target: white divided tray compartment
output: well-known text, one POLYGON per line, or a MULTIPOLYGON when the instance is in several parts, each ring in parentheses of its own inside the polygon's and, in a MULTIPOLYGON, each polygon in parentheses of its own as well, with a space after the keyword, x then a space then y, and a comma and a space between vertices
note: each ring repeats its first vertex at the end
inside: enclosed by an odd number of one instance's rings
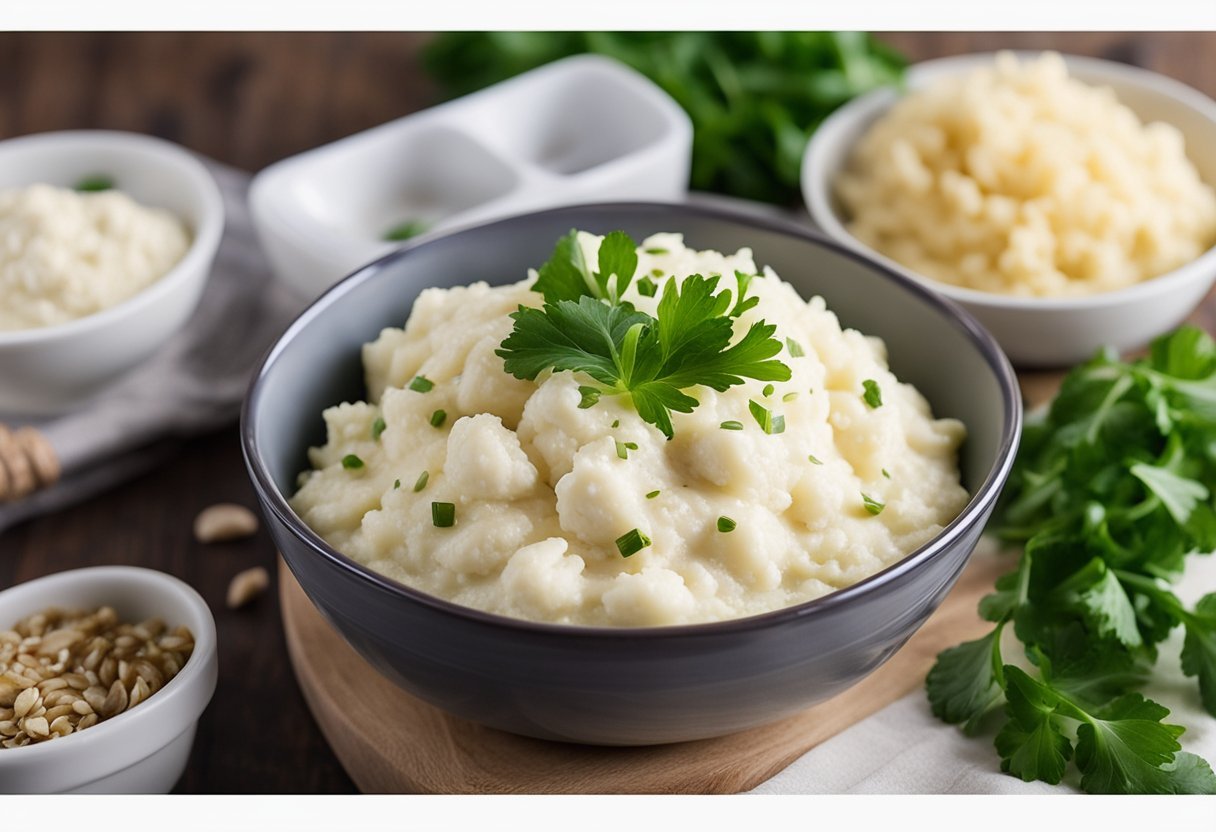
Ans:
POLYGON ((405 222, 420 222, 428 235, 532 210, 576 203, 629 200, 682 201, 687 193, 693 129, 686 113, 655 84, 623 64, 600 56, 584 55, 558 61, 481 91, 393 121, 271 165, 255 177, 249 196, 254 223, 276 274, 306 297, 315 297, 350 272, 403 244, 385 239, 386 232, 405 222))

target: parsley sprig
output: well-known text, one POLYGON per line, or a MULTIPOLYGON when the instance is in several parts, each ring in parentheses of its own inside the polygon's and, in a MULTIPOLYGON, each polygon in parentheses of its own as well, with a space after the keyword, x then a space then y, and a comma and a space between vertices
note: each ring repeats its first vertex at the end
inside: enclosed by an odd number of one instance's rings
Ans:
POLYGON ((717 292, 719 276, 690 275, 679 282, 672 276, 664 284, 655 317, 638 310, 622 297, 629 288, 637 266, 636 244, 622 231, 611 232, 601 243, 596 271, 586 261, 575 230, 559 240, 553 255, 540 269, 533 289, 545 297, 542 309, 521 306, 512 316, 515 327, 495 352, 505 360, 505 370, 520 379, 533 380, 544 370, 580 372, 590 377, 597 385, 580 385, 581 407, 591 407, 604 395, 628 395, 640 416, 672 438, 671 412, 690 413, 700 402, 687 391, 703 384, 720 392, 749 378, 767 381, 788 381, 790 368, 775 358, 785 344, 773 336, 777 328, 762 321, 753 323, 733 345, 735 317, 754 306, 755 298, 743 298, 752 276, 736 273, 737 290, 717 292))
POLYGON ((1164 722, 1169 710, 1134 691, 1146 681, 1157 658, 1157 647, 1177 625, 1185 629, 1182 672, 1197 679, 1204 708, 1216 716, 1216 592, 1206 595, 1190 610, 1167 587, 1181 575, 1187 554, 1216 550, 1216 344, 1202 331, 1187 327, 1156 340, 1147 358, 1126 364, 1105 353, 1069 373, 1046 415, 1025 428, 1020 454, 1002 502, 996 532, 1003 540, 1024 544, 1016 570, 997 580, 996 591, 980 601, 980 614, 995 625, 989 635, 942 652, 926 680, 933 712, 947 722, 962 723, 970 734, 1003 702, 1003 723, 995 742, 1003 770, 1025 779, 1059 783, 1071 759, 1081 773, 1080 786, 1091 793, 1216 793, 1216 778, 1207 762, 1180 749, 1181 727, 1164 722), (1004 661, 1000 635, 1011 627, 1034 671, 1028 673, 1004 661))

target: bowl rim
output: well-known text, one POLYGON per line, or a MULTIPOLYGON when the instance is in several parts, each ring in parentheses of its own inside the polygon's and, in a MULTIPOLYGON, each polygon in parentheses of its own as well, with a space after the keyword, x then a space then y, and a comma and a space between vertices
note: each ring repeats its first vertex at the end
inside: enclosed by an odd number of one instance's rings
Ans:
POLYGON ((831 611, 858 596, 874 591, 946 552, 969 527, 994 504, 1010 472, 1019 442, 1023 417, 1020 390, 1012 366, 993 337, 964 309, 920 284, 803 225, 789 220, 745 214, 716 205, 638 201, 594 203, 559 207, 506 218, 411 242, 348 275, 315 300, 286 328, 255 369, 242 409, 240 430, 243 455, 260 502, 315 556, 319 556, 375 588, 476 624, 495 626, 534 635, 619 640, 708 636, 746 632, 831 611), (566 624, 515 618, 460 605, 381 575, 332 547, 295 514, 271 477, 254 430, 254 416, 261 402, 263 380, 272 370, 279 356, 309 323, 348 292, 419 248, 440 240, 478 233, 482 229, 514 224, 535 218, 600 210, 661 216, 674 211, 688 216, 736 223, 815 244, 878 272, 939 311, 971 341, 997 379, 1003 398, 1001 439, 994 463, 964 508, 934 537, 886 568, 851 585, 815 599, 755 615, 703 623, 638 627, 621 627, 566 624))
MULTIPOLYGON (((1216 280, 1216 243, 1178 267, 1128 286, 1094 294, 1069 297, 1022 297, 982 291, 935 280, 881 253, 853 235, 832 205, 832 182, 841 169, 824 170, 819 160, 829 139, 857 140, 859 123, 881 117, 905 94, 889 86, 862 94, 833 112, 813 134, 806 145, 800 175, 803 200, 814 222, 829 237, 954 300, 967 305, 992 309, 1055 312, 1087 311, 1141 302, 1203 279, 1216 280)), ((1059 54, 1071 71, 1079 68, 1088 75, 1133 86, 1145 93, 1179 104, 1209 122, 1216 137, 1216 102, 1206 94, 1170 76, 1130 64, 1049 50, 1011 49, 953 55, 917 62, 907 69, 909 79, 930 81, 960 74, 995 61, 998 55, 1009 53, 1024 61, 1047 54, 1059 54)), ((1101 87, 1105 80, 1086 81, 1087 85, 1101 87)), ((1204 183, 1216 188, 1216 181, 1204 183)))
POLYGON ((196 270, 203 272, 203 280, 208 276, 207 262, 215 253, 221 240, 225 217, 223 198, 215 179, 196 155, 185 147, 155 136, 119 130, 63 130, 28 134, 0 141, 0 155, 8 149, 45 146, 48 152, 54 152, 57 146, 87 145, 158 158, 178 167, 192 183, 194 192, 201 202, 201 219, 192 229, 190 245, 177 263, 152 283, 116 304, 79 318, 54 324, 14 330, 0 330, 0 347, 33 345, 84 334, 119 323, 123 318, 155 304, 188 282, 196 270))
MULTIPOLYGON (((19 583, 0 591, 0 606, 8 593, 21 594, 35 587, 64 584, 93 585, 104 579, 141 581, 164 588, 171 588, 183 602, 180 609, 192 609, 206 625, 200 632, 194 632, 195 648, 181 670, 158 691, 139 704, 144 706, 155 702, 157 706, 144 709, 137 706, 84 730, 51 740, 10 749, 0 749, 0 771, 7 767, 43 761, 57 754, 85 753, 85 746, 76 737, 84 737, 95 746, 117 736, 118 732, 135 728, 137 720, 155 719, 170 698, 180 698, 188 689, 205 683, 209 668, 217 659, 217 635, 213 616, 208 605, 196 590, 180 578, 155 569, 125 565, 99 565, 59 571, 19 583)), ((0 622, 0 627, 9 628, 11 622, 0 622)), ((210 693, 203 704, 202 711, 211 698, 210 693)))

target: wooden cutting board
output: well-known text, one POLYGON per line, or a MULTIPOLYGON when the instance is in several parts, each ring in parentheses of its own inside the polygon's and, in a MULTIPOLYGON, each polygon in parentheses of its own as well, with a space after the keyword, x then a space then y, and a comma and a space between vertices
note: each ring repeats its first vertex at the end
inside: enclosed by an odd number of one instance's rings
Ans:
POLYGON ((943 648, 983 634, 991 626, 977 617, 976 602, 991 589, 994 578, 1010 567, 1011 560, 988 549, 977 553, 941 607, 911 640, 881 668, 845 694, 778 723, 722 738, 646 748, 603 748, 550 742, 512 735, 453 717, 405 693, 367 664, 318 613, 285 565, 280 562, 279 589, 289 652, 304 695, 325 736, 355 784, 364 792, 458 793, 471 794, 528 793, 735 793, 753 788, 820 743, 921 686, 936 654, 943 648))

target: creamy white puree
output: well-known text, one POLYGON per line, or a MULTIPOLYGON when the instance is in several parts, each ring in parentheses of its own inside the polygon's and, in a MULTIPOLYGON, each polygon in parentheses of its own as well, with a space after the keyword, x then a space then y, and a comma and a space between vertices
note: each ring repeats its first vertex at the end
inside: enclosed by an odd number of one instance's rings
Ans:
MULTIPOLYGON (((924 398, 889 372, 882 341, 842 327, 820 297, 806 301, 768 270, 749 289, 761 302, 736 323, 737 334, 760 318, 777 325, 777 338, 796 340, 806 355, 779 354, 793 375, 765 398, 765 382, 751 381, 721 394, 701 386, 692 391, 701 404, 692 414, 673 414, 675 436, 669 441, 617 397, 580 410, 579 378, 565 371, 525 382, 508 375, 495 351, 513 327, 508 315, 520 305, 540 305, 531 280, 494 289, 483 283, 448 290, 428 289, 419 296, 404 329, 387 329, 363 351, 370 400, 326 409, 327 444, 309 452, 315 470, 304 473, 292 504, 305 521, 336 548, 385 576, 459 604, 537 621, 633 627, 714 621, 765 612, 825 595, 884 569, 932 538, 966 503, 955 460, 965 427, 954 419, 934 419, 924 398), (747 409, 750 398, 785 416, 785 432, 766 435, 747 409), (653 544, 624 559, 614 541, 637 527, 653 544), (432 525, 431 501, 455 503, 456 526, 441 529, 432 525), (862 399, 864 379, 878 381, 884 404, 874 409, 862 399), (407 389, 420 373, 435 384, 428 393, 407 389), (886 505, 877 516, 865 511, 862 493, 886 505), (638 444, 625 460, 616 454, 616 440, 638 444), (729 534, 717 530, 719 516, 738 524, 729 534), (349 453, 366 463, 356 470, 342 466, 349 453), (448 415, 439 429, 429 419, 438 408, 448 415), (377 417, 387 425, 378 440, 371 438, 377 417), (720 428, 727 419, 743 423, 741 432, 720 428), (421 492, 413 489, 423 470, 429 475, 421 492)), ((749 249, 730 255, 686 249, 679 235, 657 234, 640 246, 638 274, 706 274, 756 271, 749 249)), ((657 300, 630 292, 626 298, 653 315, 657 300)), ((580 236, 592 264, 600 238, 580 236)))
POLYGON ((119 191, 84 193, 42 184, 0 190, 0 331, 29 329, 59 324, 90 315, 122 302, 159 280, 183 257, 190 244, 190 235, 181 220, 166 211, 143 206, 119 191))

